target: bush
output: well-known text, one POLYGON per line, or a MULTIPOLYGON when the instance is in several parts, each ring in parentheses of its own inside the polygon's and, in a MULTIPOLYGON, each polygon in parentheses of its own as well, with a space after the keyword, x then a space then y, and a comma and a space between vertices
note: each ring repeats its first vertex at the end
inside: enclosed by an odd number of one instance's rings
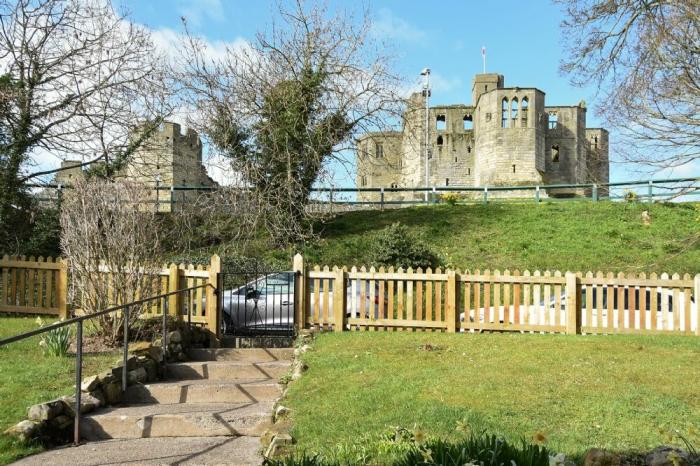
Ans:
POLYGON ((395 223, 377 233, 368 246, 368 256, 372 264, 376 266, 384 266, 424 268, 437 266, 439 262, 437 256, 424 242, 419 236, 411 232, 406 226, 399 223, 395 223))

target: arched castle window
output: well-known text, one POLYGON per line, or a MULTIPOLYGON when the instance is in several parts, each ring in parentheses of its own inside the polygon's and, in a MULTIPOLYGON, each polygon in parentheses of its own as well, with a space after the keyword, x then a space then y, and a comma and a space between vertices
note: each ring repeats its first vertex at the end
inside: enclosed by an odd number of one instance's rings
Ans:
POLYGON ((395 183, 391 183, 390 187, 393 188, 398 188, 398 183, 393 182, 395 183))
POLYGON ((472 130, 473 128, 473 124, 472 115, 468 114, 464 116, 463 121, 463 129, 466 130, 472 130))
POLYGON ((501 125, 502 129, 507 127, 508 117, 508 99, 503 97, 502 102, 502 112, 501 125))
POLYGON ((521 126, 523 127, 527 127, 528 125, 528 117, 529 101, 527 97, 523 97, 521 103, 521 126))
POLYGON ((558 163, 559 162, 560 154, 560 149, 558 144, 556 144, 551 146, 551 158, 552 162, 558 163))
POLYGON ((437 115, 436 120, 436 129, 439 130, 446 130, 446 116, 444 115, 437 115))
POLYGON ((598 147, 598 138, 596 135, 594 138, 594 149, 597 149, 598 147))
POLYGON ((383 158, 383 144, 378 142, 376 143, 375 144, 375 156, 378 158, 383 158))
POLYGON ((470 154, 472 149, 471 150, 471 146, 468 146, 467 149, 467 153, 470 154))
POLYGON ((551 129, 556 129, 558 126, 558 114, 555 112, 550 112, 549 114, 548 121, 550 130, 551 129))
POLYGON ((518 116, 518 101, 517 97, 516 97, 511 100, 511 127, 513 128, 517 126, 516 123, 518 116))
POLYGON ((443 144, 443 136, 441 135, 439 135, 436 142, 438 146, 442 146, 443 144))

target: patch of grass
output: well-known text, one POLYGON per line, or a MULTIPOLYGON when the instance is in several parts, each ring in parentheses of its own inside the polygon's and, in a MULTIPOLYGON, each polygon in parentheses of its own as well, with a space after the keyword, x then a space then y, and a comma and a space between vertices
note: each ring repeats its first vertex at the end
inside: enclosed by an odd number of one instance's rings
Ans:
MULTIPOLYGON (((367 240, 378 231, 397 221, 405 225, 414 233, 422 234, 429 246, 441 256, 445 265, 467 269, 553 270, 647 272, 700 273, 700 224, 694 204, 683 204, 681 208, 673 204, 655 204, 571 201, 567 202, 476 205, 440 205, 345 213, 319 226, 321 239, 300 249, 310 262, 326 265, 362 265, 370 262, 367 240), (650 210, 652 225, 644 226, 641 220, 642 210, 650 210)), ((279 250, 262 254, 279 256, 279 250)))
POLYGON ((290 386, 286 403, 290 407, 299 451, 321 452, 351 444, 366 435, 377 435, 391 426, 416 426, 429 434, 448 440, 458 440, 466 425, 473 433, 484 430, 515 442, 542 434, 550 450, 578 458, 591 446, 619 452, 628 452, 652 449, 665 441, 658 432, 659 425, 681 428, 700 425, 700 399, 697 395, 700 377, 696 362, 700 359, 700 346, 695 338, 664 336, 583 336, 512 334, 367 333, 323 334, 304 357, 310 368, 301 379, 290 386))
MULTIPOLYGON (((39 345, 40 337, 33 337, 0 348, 0 431, 0 464, 7 464, 24 456, 41 451, 41 446, 33 444, 23 444, 1 433, 9 427, 26 418, 27 408, 34 404, 72 393, 75 380, 75 356, 57 357, 44 356, 39 345)), ((0 339, 38 328, 34 317, 16 317, 0 316, 0 339)), ((83 361, 83 372, 85 376, 98 373, 111 365, 117 357, 117 353, 95 354, 85 355, 83 361)), ((53 319, 44 319, 49 323, 53 319)))

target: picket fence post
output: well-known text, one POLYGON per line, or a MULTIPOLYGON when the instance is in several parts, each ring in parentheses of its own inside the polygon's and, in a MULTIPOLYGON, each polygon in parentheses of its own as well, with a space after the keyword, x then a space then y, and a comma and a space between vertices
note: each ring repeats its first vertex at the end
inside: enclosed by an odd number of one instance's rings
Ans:
POLYGON ((59 314, 59 319, 69 319, 68 310, 67 298, 68 292, 68 265, 66 261, 62 259, 59 259, 60 267, 56 276, 56 294, 57 292, 56 300, 59 314))
POLYGON ((566 334, 580 334, 581 332, 581 287, 580 279, 572 272, 566 272, 565 276, 566 282, 566 334))
POLYGON ((293 259, 293 270, 295 277, 295 294, 294 298, 295 312, 295 325, 297 332, 303 330, 305 326, 305 322, 307 305, 307 301, 306 282, 307 284, 306 270, 303 256, 297 252, 293 259))
POLYGON ((220 312, 218 295, 219 297, 219 275, 221 271, 221 260, 219 256, 215 254, 210 259, 209 275, 206 290, 206 314, 207 326, 213 337, 212 343, 216 346, 218 346, 220 335, 220 312))
POLYGON ((456 333, 459 328, 459 314, 457 310, 458 297, 457 296, 458 291, 457 284, 457 276, 455 270, 448 270, 447 274, 446 305, 445 312, 447 324, 447 333, 456 333))
POLYGON ((337 268, 335 271, 335 276, 333 284, 333 302, 334 324, 334 332, 342 332, 345 330, 346 322, 346 291, 346 274, 345 270, 341 268, 337 268))
MULTIPOLYGON (((172 263, 169 267, 168 292, 173 293, 179 289, 179 282, 180 272, 177 264, 172 263)), ((181 298, 180 293, 169 295, 168 300, 168 314, 176 319, 180 319, 181 298)))

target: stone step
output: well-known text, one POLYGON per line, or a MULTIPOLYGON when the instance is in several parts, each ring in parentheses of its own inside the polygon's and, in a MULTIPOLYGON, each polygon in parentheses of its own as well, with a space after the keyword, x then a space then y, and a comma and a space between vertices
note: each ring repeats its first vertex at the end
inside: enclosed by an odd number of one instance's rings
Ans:
POLYGON ((259 378, 232 382, 204 380, 196 380, 148 384, 144 385, 140 384, 129 386, 124 395, 123 399, 127 404, 144 403, 177 404, 192 403, 243 403, 265 401, 273 401, 281 396, 283 387, 275 381, 264 378, 259 378))
POLYGON ((245 349, 233 348, 224 348, 208 349, 194 348, 189 350, 190 359, 194 361, 225 361, 248 362, 255 363, 285 360, 292 360, 293 356, 293 348, 249 348, 245 349))
POLYGON ((255 363, 228 361, 213 361, 174 363, 167 365, 168 375, 168 379, 173 380, 195 380, 202 379, 222 381, 237 381, 241 379, 270 379, 277 382, 281 377, 289 372, 291 365, 291 361, 283 360, 285 361, 276 361, 259 363, 255 363))
POLYGON ((206 437, 229 436, 259 436, 268 428, 272 421, 272 402, 260 403, 225 403, 165 405, 146 405, 109 408, 94 414, 83 417, 80 424, 81 437, 86 440, 121 439, 167 437, 206 437))
POLYGON ((108 464, 159 465, 169 464, 188 465, 216 465, 245 466, 260 465, 263 459, 260 453, 260 439, 256 437, 172 437, 108 440, 84 444, 77 447, 70 446, 51 450, 25 458, 14 464, 26 466, 72 466, 76 465, 93 466, 108 464))

